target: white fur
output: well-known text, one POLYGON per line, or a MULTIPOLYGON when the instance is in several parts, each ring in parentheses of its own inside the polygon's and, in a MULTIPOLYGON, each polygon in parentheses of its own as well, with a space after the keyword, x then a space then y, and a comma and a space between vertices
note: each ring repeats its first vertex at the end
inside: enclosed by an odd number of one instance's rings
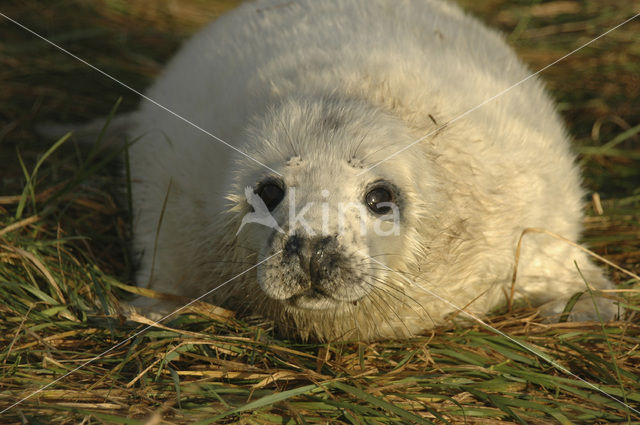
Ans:
MULTIPOLYGON (((337 202, 361 202, 363 187, 382 177, 400 188, 403 204, 402 234, 386 239, 355 236, 356 215, 348 234, 338 236, 355 266, 363 268, 368 254, 400 273, 388 272, 368 264, 376 279, 361 284, 381 286, 356 304, 325 301, 315 309, 292 308, 274 300, 289 278, 263 277, 284 272, 275 266, 258 267, 213 292, 212 301, 270 316, 281 329, 306 337, 325 339, 353 337, 369 339, 412 335, 442 322, 455 309, 424 291, 420 285, 461 307, 472 302, 468 309, 480 315, 503 302, 510 284, 517 240, 525 227, 541 227, 575 240, 580 237, 583 193, 565 129, 538 79, 531 79, 364 174, 359 173, 433 130, 448 122, 526 77, 530 73, 499 35, 449 3, 433 0, 265 0, 250 2, 220 18, 185 44, 147 95, 281 174, 287 186, 296 186, 297 201, 325 202, 319 193, 328 188, 330 209, 335 212, 337 202), (349 157, 360 140, 356 158, 349 157)), ((143 136, 131 149, 136 249, 143 253, 137 282, 159 291, 197 297, 276 252, 285 241, 271 229, 250 223, 235 237, 248 208, 242 192, 273 173, 149 102, 142 102, 130 137, 143 136)), ((593 288, 610 288, 610 284, 581 251, 542 234, 525 237, 518 271, 517 294, 557 315, 572 294, 586 289, 573 261, 593 288)), ((586 295, 575 309, 578 318, 594 318, 592 300, 586 295)), ((273 212, 285 231, 296 231, 286 227, 286 207, 273 212)), ((307 217, 314 226, 320 226, 321 212, 311 210, 307 217)), ((613 305, 602 303, 605 318, 613 316, 613 305)))

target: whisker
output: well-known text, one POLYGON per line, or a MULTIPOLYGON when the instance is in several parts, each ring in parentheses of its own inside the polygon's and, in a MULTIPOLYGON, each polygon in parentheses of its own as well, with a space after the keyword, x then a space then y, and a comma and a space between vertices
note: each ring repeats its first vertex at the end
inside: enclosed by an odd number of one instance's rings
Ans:
MULTIPOLYGON (((373 292, 370 298, 370 302, 379 310, 383 317, 383 318, 394 332, 397 338, 401 339, 404 335, 399 335, 397 331, 393 325, 389 321, 386 315, 381 307, 375 299, 374 296, 378 297, 380 301, 385 301, 378 292, 373 292)), ((404 321, 398 314, 396 309, 391 308, 392 313, 395 315, 399 322, 406 330, 408 336, 413 336, 413 334, 409 328, 406 325, 404 321)))
POLYGON ((421 314, 417 311, 409 304, 389 292, 388 288, 395 290, 399 292, 404 298, 409 300, 416 304, 425 314, 434 325, 435 322, 429 312, 425 309, 423 305, 414 298, 410 296, 393 285, 389 284, 379 277, 370 275, 369 277, 374 280, 387 287, 385 288, 378 287, 370 283, 373 287, 379 290, 384 292, 412 310, 416 315, 421 316, 421 314))

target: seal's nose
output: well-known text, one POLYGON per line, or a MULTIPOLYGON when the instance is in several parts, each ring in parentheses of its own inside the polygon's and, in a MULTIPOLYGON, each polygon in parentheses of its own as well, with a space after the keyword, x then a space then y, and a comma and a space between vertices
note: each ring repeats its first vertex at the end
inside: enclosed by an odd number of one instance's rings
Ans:
POLYGON ((339 262, 340 256, 338 249, 338 245, 335 237, 329 236, 317 239, 312 245, 312 249, 309 268, 309 274, 312 284, 318 283, 331 277, 335 272, 339 262))
POLYGON ((335 236, 306 237, 295 234, 289 237, 284 247, 284 257, 298 257, 302 269, 307 273, 312 284, 316 284, 330 277, 333 273, 338 265, 340 254, 338 251, 338 244, 335 236))

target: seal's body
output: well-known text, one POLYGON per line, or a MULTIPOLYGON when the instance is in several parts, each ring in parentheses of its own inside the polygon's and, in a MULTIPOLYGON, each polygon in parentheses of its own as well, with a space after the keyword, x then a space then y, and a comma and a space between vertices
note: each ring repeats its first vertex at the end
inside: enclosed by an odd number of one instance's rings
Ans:
MULTIPOLYGON (((517 242, 524 228, 541 227, 576 241, 581 231, 583 193, 565 129, 540 83, 534 78, 518 83, 530 74, 501 37, 451 4, 433 0, 266 0, 247 3, 211 24, 183 46, 147 95, 191 122, 186 122, 145 100, 136 114, 130 138, 141 137, 130 149, 135 223, 134 246, 143 254, 137 282, 160 291, 196 297, 233 278, 211 294, 212 302, 273 318, 283 332, 319 339, 405 337, 437 325, 458 307, 479 315, 504 302, 511 284, 517 242), (253 220, 260 211, 272 214, 268 220, 253 220)), ((547 315, 560 313, 571 294, 587 289, 574 261, 592 288, 606 289, 611 285, 581 251, 544 234, 524 238, 515 294, 543 307, 547 315)), ((584 295, 574 309, 574 318, 596 318, 591 298, 584 295)), ((614 306, 602 301, 601 315, 611 317, 614 306)))

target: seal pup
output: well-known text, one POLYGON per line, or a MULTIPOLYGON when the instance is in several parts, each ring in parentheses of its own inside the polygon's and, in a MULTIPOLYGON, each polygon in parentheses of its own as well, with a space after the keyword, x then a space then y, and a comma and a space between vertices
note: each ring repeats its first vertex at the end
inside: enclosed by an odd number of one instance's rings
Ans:
MULTIPOLYGON (((535 77, 521 83, 530 73, 500 36, 452 4, 434 0, 262 0, 246 3, 215 21, 185 44, 148 92, 149 97, 192 122, 188 123, 145 100, 132 119, 129 138, 140 138, 130 149, 134 212, 134 247, 142 255, 136 281, 155 290, 195 298, 213 289, 209 301, 234 309, 271 318, 283 334, 322 340, 409 337, 444 322, 457 306, 479 316, 506 301, 505 294, 510 288, 518 240, 524 228, 541 227, 576 241, 581 231, 583 190, 565 129, 542 85, 535 77), (256 196, 245 196, 247 186, 256 196)), ((586 290, 584 279, 594 289, 611 288, 611 283, 583 252, 543 234, 526 237, 520 254, 516 293, 551 317, 560 313, 573 293, 586 290)), ((597 319, 594 301, 587 293, 573 308, 572 319, 597 319)), ((607 299, 598 299, 599 313, 607 320, 615 314, 615 306, 607 299)), ((171 307, 155 301, 142 301, 138 304, 158 313, 171 307)))

